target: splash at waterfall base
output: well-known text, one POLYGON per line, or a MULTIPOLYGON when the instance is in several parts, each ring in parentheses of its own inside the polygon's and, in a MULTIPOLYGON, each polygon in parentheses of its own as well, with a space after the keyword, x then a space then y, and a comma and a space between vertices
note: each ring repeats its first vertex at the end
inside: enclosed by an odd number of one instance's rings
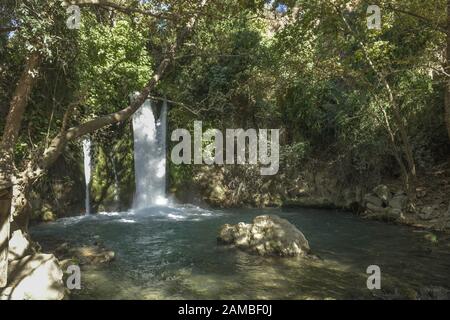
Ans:
MULTIPOLYGON (((249 164, 255 165, 259 163, 267 166, 260 169, 260 174, 266 176, 271 176, 277 174, 279 169, 279 129, 259 129, 258 132, 254 129, 227 129, 225 147, 226 157, 225 164, 238 164, 240 165, 249 164), (268 139, 268 133, 270 130, 270 142, 268 139)), ((210 129, 203 133, 202 121, 194 121, 194 132, 193 151, 194 164, 200 165, 204 163, 208 165, 224 165, 224 140, 222 132, 217 129, 210 129), (204 143, 208 144, 203 148, 204 143)), ((173 142, 180 141, 172 150, 171 155, 171 159, 174 164, 192 164, 192 144, 191 135, 189 131, 185 129, 175 129, 170 137, 173 142)))

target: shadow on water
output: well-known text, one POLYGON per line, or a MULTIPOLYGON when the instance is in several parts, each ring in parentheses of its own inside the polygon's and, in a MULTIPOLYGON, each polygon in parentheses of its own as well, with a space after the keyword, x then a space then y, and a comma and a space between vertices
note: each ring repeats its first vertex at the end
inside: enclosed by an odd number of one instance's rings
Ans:
POLYGON ((73 293, 73 298, 108 299, 371 299, 375 296, 366 288, 366 270, 369 265, 377 265, 381 267, 383 291, 389 292, 400 291, 404 295, 425 286, 437 286, 450 287, 448 273, 450 269, 450 248, 444 244, 432 246, 424 240, 423 234, 407 228, 370 221, 365 221, 341 212, 314 210, 240 210, 210 211, 191 206, 157 206, 134 212, 100 214, 88 217, 63 219, 54 223, 36 226, 32 231, 34 237, 47 249, 53 244, 68 241, 74 244, 84 244, 98 240, 116 252, 117 259, 107 266, 85 268, 82 275, 82 290, 73 293), (217 245, 216 238, 220 226, 226 223, 251 222, 254 217, 262 214, 277 214, 295 224, 307 237, 313 251, 323 259, 285 259, 260 257, 217 245))

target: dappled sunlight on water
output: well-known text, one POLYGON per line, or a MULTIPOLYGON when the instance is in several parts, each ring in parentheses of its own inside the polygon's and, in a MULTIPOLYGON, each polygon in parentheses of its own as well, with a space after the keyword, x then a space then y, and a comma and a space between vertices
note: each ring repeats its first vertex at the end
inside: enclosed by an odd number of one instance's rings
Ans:
POLYGON ((379 265, 382 271, 382 289, 391 292, 398 290, 402 292, 426 286, 438 286, 449 287, 450 249, 446 244, 432 246, 424 240, 423 234, 407 228, 362 220, 344 213, 317 210, 281 211, 277 209, 267 210, 241 210, 211 211, 192 206, 174 206, 156 206, 143 210, 120 213, 103 213, 91 216, 63 219, 55 223, 36 226, 32 231, 34 237, 46 247, 46 243, 67 241, 76 244, 84 244, 95 241, 101 242, 116 253, 117 259, 109 265, 84 268, 82 275, 82 290, 73 292, 73 298, 112 299, 370 299, 375 296, 366 287, 366 270, 369 265, 379 265), (216 238, 220 226, 226 223, 249 222, 256 216, 263 214, 277 214, 295 224, 307 237, 313 251, 320 259, 260 257, 217 245, 216 238))

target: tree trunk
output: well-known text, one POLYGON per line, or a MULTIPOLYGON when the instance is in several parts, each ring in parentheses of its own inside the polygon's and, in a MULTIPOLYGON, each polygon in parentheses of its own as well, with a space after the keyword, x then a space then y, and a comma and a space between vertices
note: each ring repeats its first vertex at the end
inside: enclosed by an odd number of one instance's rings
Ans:
MULTIPOLYGON (((413 151, 411 146, 406 127, 405 126, 399 110, 400 108, 396 102, 391 88, 388 82, 384 79, 385 87, 389 94, 389 99, 393 112, 394 117, 394 121, 396 125, 399 130, 400 140, 404 155, 406 159, 406 164, 404 164, 405 168, 402 168, 404 184, 410 201, 414 201, 416 196, 415 186, 416 182, 416 168, 413 151), (407 170, 405 171, 406 167, 407 163, 407 170)), ((398 161, 403 162, 400 157, 398 161)))
POLYGON ((28 224, 30 217, 29 197, 30 191, 30 187, 33 184, 26 180, 16 184, 13 187, 11 205, 11 217, 13 217, 14 222, 14 226, 10 226, 10 233, 14 232, 16 229, 20 229, 24 235, 28 235, 28 224))
POLYGON ((10 217, 9 212, 11 205, 11 200, 12 194, 11 190, 6 189, 4 190, 0 190, 0 288, 5 287, 7 283, 8 261, 8 252, 9 230, 9 221, 10 217))
POLYGON ((445 122, 449 139, 450 139, 450 75, 449 77, 450 71, 450 0, 448 0, 447 3, 447 41, 446 58, 445 65, 446 75, 445 98, 445 112, 444 114, 445 118, 445 122))
POLYGON ((37 77, 37 69, 39 65, 40 58, 37 52, 33 52, 29 57, 25 68, 19 80, 11 101, 10 106, 2 139, 2 147, 9 147, 11 150, 14 146, 18 136, 24 112, 37 77))
POLYGON ((17 141, 24 113, 32 90, 36 81, 37 75, 37 70, 39 66, 40 60, 38 53, 34 52, 28 59, 26 66, 18 82, 10 104, 9 112, 6 120, 5 127, 0 145, 0 288, 6 286, 7 282, 8 262, 8 248, 10 225, 10 212, 12 193, 11 188, 13 183, 14 165, 14 147, 17 141))
POLYGON ((13 185, 11 181, 14 163, 13 158, 14 147, 16 143, 20 130, 24 112, 27 105, 30 94, 35 84, 37 76, 37 72, 40 62, 40 56, 35 51, 29 58, 18 82, 10 103, 9 111, 7 116, 4 130, 0 144, 0 190, 9 188, 13 185))

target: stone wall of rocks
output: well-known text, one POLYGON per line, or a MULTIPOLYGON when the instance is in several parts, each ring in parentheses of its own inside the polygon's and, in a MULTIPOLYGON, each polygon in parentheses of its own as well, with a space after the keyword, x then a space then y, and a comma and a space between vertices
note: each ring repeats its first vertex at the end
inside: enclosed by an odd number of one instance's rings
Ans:
MULTIPOLYGON (((364 208, 363 216, 367 218, 401 223, 416 226, 442 230, 450 228, 450 207, 446 210, 442 210, 442 202, 446 200, 440 200, 433 204, 421 204, 422 202, 415 201, 414 203, 410 203, 407 194, 402 190, 391 188, 386 185, 379 185, 370 192, 365 195, 363 204, 364 208)), ((421 197, 420 192, 417 197, 421 197)))

